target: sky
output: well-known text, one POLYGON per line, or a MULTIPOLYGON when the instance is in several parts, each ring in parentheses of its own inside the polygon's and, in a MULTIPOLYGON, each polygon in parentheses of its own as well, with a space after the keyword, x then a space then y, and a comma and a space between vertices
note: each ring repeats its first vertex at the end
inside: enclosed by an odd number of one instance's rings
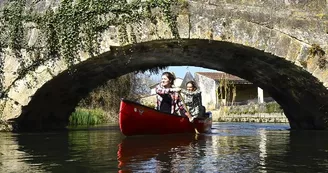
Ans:
MULTIPOLYGON (((188 71, 194 76, 195 72, 218 72, 215 70, 199 67, 191 66, 169 66, 167 70, 164 71, 174 72, 177 78, 178 77, 183 79, 185 75, 188 71)), ((159 80, 161 76, 161 74, 160 74, 153 76, 154 79, 158 79, 159 80)))

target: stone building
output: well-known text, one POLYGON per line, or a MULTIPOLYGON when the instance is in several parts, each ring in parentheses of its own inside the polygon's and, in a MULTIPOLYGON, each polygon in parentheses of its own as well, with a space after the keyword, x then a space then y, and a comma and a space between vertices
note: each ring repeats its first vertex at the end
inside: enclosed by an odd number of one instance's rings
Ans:
POLYGON ((270 96, 260 88, 254 85, 248 81, 233 75, 222 72, 195 72, 195 80, 199 87, 202 92, 202 101, 204 106, 209 110, 217 109, 223 105, 240 105, 247 104, 251 102, 262 103, 264 102, 264 97, 266 100, 270 100, 270 96))

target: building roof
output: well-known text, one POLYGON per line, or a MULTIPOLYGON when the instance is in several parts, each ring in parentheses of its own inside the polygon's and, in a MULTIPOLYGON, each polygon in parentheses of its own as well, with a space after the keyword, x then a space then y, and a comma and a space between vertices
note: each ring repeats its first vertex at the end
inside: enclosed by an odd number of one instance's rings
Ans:
POLYGON ((186 83, 190 81, 194 81, 195 83, 195 80, 193 76, 190 72, 187 72, 185 75, 185 76, 180 86, 182 88, 186 89, 186 83))
POLYGON ((224 79, 231 81, 234 83, 243 84, 250 84, 252 83, 246 80, 230 74, 222 72, 196 72, 196 74, 198 74, 214 80, 216 81, 224 79))

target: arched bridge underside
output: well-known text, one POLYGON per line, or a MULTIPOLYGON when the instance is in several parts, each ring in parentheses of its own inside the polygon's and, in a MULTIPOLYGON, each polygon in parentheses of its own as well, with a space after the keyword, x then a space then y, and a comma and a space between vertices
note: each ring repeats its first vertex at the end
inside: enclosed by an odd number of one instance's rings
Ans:
POLYGON ((0 1, 0 124, 12 119, 17 130, 43 130, 57 128, 63 128, 67 125, 69 116, 79 101, 95 88, 108 80, 137 70, 170 65, 193 65, 227 72, 245 79, 266 90, 281 106, 293 129, 328 129, 328 60, 327 56, 328 44, 328 1, 323 0, 301 1, 262 1, 191 0, 139 1, 75 1, 42 0, 38 1, 0 1), (67 61, 74 62, 71 70, 67 70, 67 61))
POLYGON ((59 128, 66 127, 69 116, 81 98, 85 96, 93 89, 106 81, 137 70, 161 66, 178 65, 190 65, 204 67, 227 72, 241 77, 248 80, 267 91, 282 107, 290 123, 291 128, 296 129, 327 129, 328 107, 328 91, 318 80, 309 73, 301 68, 283 59, 262 51, 236 44, 225 42, 202 40, 161 40, 117 48, 110 52, 102 54, 98 57, 87 60, 74 67, 74 71, 71 75, 66 71, 57 76, 45 84, 37 91, 28 105, 24 108, 18 124, 21 129, 36 129, 59 128))

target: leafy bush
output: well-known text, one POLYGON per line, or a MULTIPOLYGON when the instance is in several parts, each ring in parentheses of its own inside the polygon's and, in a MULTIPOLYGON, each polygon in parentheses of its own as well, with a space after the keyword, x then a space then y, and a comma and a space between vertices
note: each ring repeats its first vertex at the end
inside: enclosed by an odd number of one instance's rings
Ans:
POLYGON ((282 113, 283 111, 278 103, 274 102, 270 103, 265 104, 266 109, 266 113, 276 113, 274 112, 282 113))
POLYGON ((69 125, 75 126, 78 125, 92 125, 101 124, 107 122, 106 114, 103 110, 99 109, 93 109, 77 108, 75 112, 73 112, 69 119, 69 125))

